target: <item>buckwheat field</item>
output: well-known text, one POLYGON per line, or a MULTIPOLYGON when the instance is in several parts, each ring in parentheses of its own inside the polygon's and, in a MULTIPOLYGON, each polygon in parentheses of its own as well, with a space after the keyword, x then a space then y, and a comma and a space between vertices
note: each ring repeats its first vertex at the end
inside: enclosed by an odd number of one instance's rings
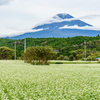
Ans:
POLYGON ((0 60, 0 100, 100 100, 100 64, 59 64, 41 65, 32 65, 28 63, 24 63, 24 61, 18 60, 0 60))

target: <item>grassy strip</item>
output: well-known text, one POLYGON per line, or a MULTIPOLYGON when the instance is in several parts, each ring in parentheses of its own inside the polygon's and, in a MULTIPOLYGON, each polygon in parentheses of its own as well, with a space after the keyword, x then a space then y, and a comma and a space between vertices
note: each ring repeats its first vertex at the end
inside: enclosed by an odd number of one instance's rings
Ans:
POLYGON ((99 62, 50 62, 50 64, 99 64, 99 62))

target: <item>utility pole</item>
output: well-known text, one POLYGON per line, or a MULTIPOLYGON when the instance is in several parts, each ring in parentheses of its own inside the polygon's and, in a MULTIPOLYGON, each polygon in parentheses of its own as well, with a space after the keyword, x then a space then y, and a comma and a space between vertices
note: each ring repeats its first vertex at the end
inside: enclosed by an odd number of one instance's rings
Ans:
POLYGON ((24 61, 26 64, 26 59, 25 55, 26 51, 26 38, 24 41, 24 61))
POLYGON ((84 45, 85 57, 85 62, 86 60, 86 41, 84 41, 84 45))
POLYGON ((15 61, 16 59, 16 40, 15 42, 15 61))

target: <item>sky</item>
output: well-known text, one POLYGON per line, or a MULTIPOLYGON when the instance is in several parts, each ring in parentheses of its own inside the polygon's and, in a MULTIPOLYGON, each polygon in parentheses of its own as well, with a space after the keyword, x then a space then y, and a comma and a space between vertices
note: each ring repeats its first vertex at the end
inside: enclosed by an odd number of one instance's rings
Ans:
POLYGON ((100 18, 100 0, 0 0, 0 37, 3 37, 17 35, 22 34, 26 32, 31 32, 33 27, 37 24, 44 21, 45 20, 50 18, 54 16, 59 13, 67 13, 86 22, 95 26, 96 27, 100 28, 100 22, 99 24, 100 18))

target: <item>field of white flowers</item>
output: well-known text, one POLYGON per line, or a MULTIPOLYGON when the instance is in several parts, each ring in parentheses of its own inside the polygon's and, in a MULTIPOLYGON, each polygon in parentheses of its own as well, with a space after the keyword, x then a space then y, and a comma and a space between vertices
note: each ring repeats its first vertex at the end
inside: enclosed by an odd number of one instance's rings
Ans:
POLYGON ((18 61, 10 60, 0 60, 0 100, 100 100, 100 64, 60 64, 42 65, 32 65, 28 63, 24 63, 23 61, 17 60, 18 61))

